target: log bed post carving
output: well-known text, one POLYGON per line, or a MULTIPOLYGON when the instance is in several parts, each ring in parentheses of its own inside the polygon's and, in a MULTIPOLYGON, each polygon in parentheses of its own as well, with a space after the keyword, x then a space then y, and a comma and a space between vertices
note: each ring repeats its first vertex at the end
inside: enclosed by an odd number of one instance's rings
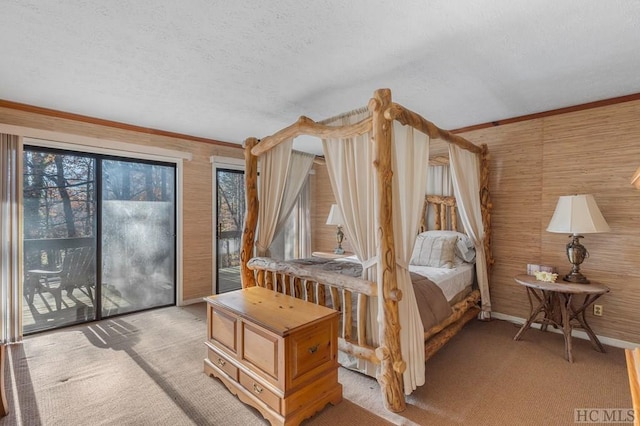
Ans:
POLYGON ((403 373, 406 367, 401 354, 398 302, 391 296, 398 293, 396 267, 396 259, 394 242, 392 208, 392 180, 391 141, 392 121, 385 118, 384 113, 391 104, 391 93, 389 89, 380 89, 375 92, 374 97, 369 104, 369 109, 372 113, 375 156, 374 165, 377 171, 376 175, 379 197, 378 205, 379 225, 379 257, 377 271, 378 279, 379 307, 383 312, 382 316, 384 320, 379 327, 380 347, 376 350, 376 354, 381 361, 381 365, 378 380, 381 386, 384 404, 387 409, 394 412, 403 411, 406 407, 403 388, 403 373))
POLYGON ((254 272, 247 267, 247 263, 253 255, 255 240, 255 234, 258 218, 258 210, 257 180, 258 176, 257 169, 257 156, 253 155, 251 150, 259 141, 255 138, 249 138, 245 140, 244 148, 245 160, 245 187, 246 209, 240 256, 241 264, 241 278, 242 288, 256 286, 254 272))
POLYGON ((490 280, 490 275, 494 261, 491 249, 491 214, 492 204, 490 199, 489 184, 489 156, 487 144, 482 144, 481 148, 480 163, 480 195, 481 211, 484 230, 484 246, 487 268, 488 279, 490 280))

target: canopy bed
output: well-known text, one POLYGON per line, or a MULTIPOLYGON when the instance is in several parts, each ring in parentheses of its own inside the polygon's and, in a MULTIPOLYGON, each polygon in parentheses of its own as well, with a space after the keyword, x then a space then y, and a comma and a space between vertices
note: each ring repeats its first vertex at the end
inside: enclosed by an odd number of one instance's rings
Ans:
MULTIPOLYGON (((439 128, 417 114, 391 101, 391 90, 381 89, 375 92, 366 109, 328 121, 317 123, 306 117, 260 141, 252 137, 245 141, 245 163, 247 209, 241 249, 242 288, 259 285, 319 304, 327 304, 341 312, 338 348, 367 373, 374 373, 381 387, 385 407, 396 413, 405 409, 405 396, 424 383, 425 361, 473 318, 489 319, 491 310, 488 283, 488 273, 493 262, 490 249, 490 204, 488 186, 488 154, 486 145, 479 147, 461 137, 439 128), (267 258, 268 248, 278 216, 277 211, 287 189, 285 169, 290 168, 292 139, 302 134, 321 138, 333 193, 345 219, 345 231, 354 248, 360 269, 348 275, 344 262, 323 260, 318 266, 305 261, 283 262, 267 258), (444 314, 425 313, 422 302, 430 303, 433 296, 422 294, 416 282, 420 278, 412 268, 426 256, 427 269, 462 269, 462 263, 439 263, 444 252, 449 253, 466 237, 474 255, 471 277, 475 277, 477 289, 470 289, 468 281, 460 291, 449 291, 444 314), (441 139, 449 143, 449 157, 455 197, 425 197, 430 139, 441 139), (425 232, 426 207, 435 206, 435 228, 444 234, 425 232), (458 211, 466 234, 456 233, 458 211), (261 186, 257 185, 258 160, 260 156, 261 186)), ((431 288, 436 293, 448 293, 436 285, 431 288)), ((442 280, 440 276, 430 279, 438 284, 442 280)))

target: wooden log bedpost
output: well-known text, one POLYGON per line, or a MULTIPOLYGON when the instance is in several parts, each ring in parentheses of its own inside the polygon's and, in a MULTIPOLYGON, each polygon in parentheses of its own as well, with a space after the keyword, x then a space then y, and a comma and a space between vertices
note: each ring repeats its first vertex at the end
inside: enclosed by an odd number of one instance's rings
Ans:
POLYGON ((492 206, 489 189, 489 157, 488 148, 486 144, 481 145, 482 150, 480 156, 480 193, 481 211, 485 237, 484 242, 488 278, 490 279, 490 275, 494 261, 491 249, 491 214, 492 206))
POLYGON ((257 168, 258 158, 251 153, 251 149, 259 142, 256 138, 247 138, 244 143, 245 165, 245 189, 246 211, 244 221, 244 227, 242 237, 240 257, 241 265, 241 278, 242 288, 252 287, 256 285, 255 278, 253 271, 248 268, 247 263, 253 256, 255 240, 255 233, 257 225, 259 203, 257 191, 257 183, 258 175, 257 168))
POLYGON ((391 141, 393 120, 385 119, 384 114, 391 104, 391 93, 389 89, 378 89, 369 103, 369 109, 372 114, 373 141, 375 148, 375 156, 374 165, 376 170, 379 199, 378 211, 379 221, 379 253, 377 271, 378 293, 378 305, 384 320, 379 326, 380 347, 375 351, 377 356, 381 361, 380 371, 377 379, 380 384, 385 408, 393 412, 400 412, 406 409, 403 385, 403 373, 406 367, 401 355, 399 312, 398 307, 399 293, 397 285, 396 259, 394 241, 392 209, 392 152, 391 141))

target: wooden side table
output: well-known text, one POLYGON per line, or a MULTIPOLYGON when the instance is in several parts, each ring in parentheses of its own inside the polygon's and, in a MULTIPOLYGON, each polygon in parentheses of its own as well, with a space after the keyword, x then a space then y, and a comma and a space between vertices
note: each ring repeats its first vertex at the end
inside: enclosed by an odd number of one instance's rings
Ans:
POLYGON ((515 282, 526 287, 530 308, 530 316, 513 339, 518 341, 525 331, 529 329, 532 323, 540 323, 543 331, 550 325, 562 328, 565 342, 565 357, 569 362, 573 362, 571 335, 574 324, 584 329, 595 349, 601 352, 606 352, 603 346, 586 321, 585 314, 586 309, 601 296, 610 291, 605 285, 593 282, 589 284, 579 284, 560 281, 555 283, 540 281, 533 276, 523 274, 514 277, 515 282), (538 320, 540 313, 545 315, 538 320))

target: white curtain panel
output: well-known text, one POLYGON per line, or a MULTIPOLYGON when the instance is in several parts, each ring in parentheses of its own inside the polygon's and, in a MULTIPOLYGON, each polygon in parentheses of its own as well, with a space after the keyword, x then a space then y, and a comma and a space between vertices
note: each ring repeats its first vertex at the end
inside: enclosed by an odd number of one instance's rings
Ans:
POLYGON ((392 159, 393 175, 393 216, 394 236, 397 264, 397 284, 403 295, 399 305, 399 317, 401 328, 400 340, 403 359, 407 366, 403 376, 404 391, 407 395, 425 383, 424 327, 418 310, 408 265, 410 260, 419 226, 425 191, 427 186, 427 167, 429 155, 429 136, 410 127, 394 122, 392 159))
POLYGON ((278 221, 274 235, 276 235, 281 231, 293 209, 304 186, 308 175, 312 167, 315 156, 314 154, 305 153, 297 151, 292 151, 287 178, 280 211, 278 215, 278 221))
MULTIPOLYGON (((425 382, 424 331, 419 314, 407 265, 412 252, 420 221, 420 214, 427 184, 428 136, 399 124, 394 124, 393 179, 393 195, 394 235, 398 268, 398 287, 403 291, 403 297, 399 305, 400 315, 402 356, 407 366, 403 378, 405 394, 409 394, 425 382)), ((363 278, 375 281, 377 277, 375 267, 378 263, 377 252, 377 198, 375 170, 373 166, 374 154, 374 145, 370 143, 371 133, 356 138, 344 140, 323 140, 323 147, 332 188, 338 205, 341 209, 345 220, 344 229, 358 257, 363 263, 363 278)), ((379 344, 378 325, 379 300, 369 307, 368 328, 372 334, 369 338, 369 344, 379 344)), ((340 124, 349 124, 367 118, 368 112, 341 119, 340 124)), ((374 365, 360 365, 369 375, 375 371, 374 365)))
MULTIPOLYGON (((450 169, 449 165, 440 165, 436 166, 429 166, 427 172, 427 183, 425 195, 432 195, 451 196, 453 192, 450 169)), ((427 229, 433 229, 435 222, 435 211, 432 207, 428 209, 426 219, 427 229)))
POLYGON ((449 196, 453 194, 453 189, 450 176, 450 167, 447 165, 439 165, 437 166, 432 166, 428 167, 427 178, 427 185, 426 194, 433 195, 449 196))
MULTIPOLYGON (((363 267, 363 278, 375 282, 377 278, 377 197, 375 171, 373 166, 374 156, 374 147, 371 141, 372 134, 368 132, 355 138, 343 139, 323 139, 323 149, 331 185, 336 202, 343 215, 344 221, 343 225, 345 233, 363 267)), ((372 300, 367 309, 367 342, 358 342, 377 346, 379 342, 378 335, 379 331, 377 315, 378 309, 378 300, 372 300)), ((358 122, 370 116, 368 110, 344 116, 324 124, 331 125, 344 125, 358 122)), ((357 366, 374 377, 377 367, 373 364, 359 361, 357 366)))
POLYGON ((481 295, 481 308, 480 319, 491 319, 491 306, 486 259, 484 248, 484 229, 482 219, 480 197, 480 160, 478 155, 449 143, 449 154, 453 185, 461 219, 465 231, 473 241, 476 252, 476 271, 479 288, 481 295))
MULTIPOLYGON (((368 132, 355 138, 343 139, 323 139, 323 149, 330 181, 337 205, 343 213, 345 234, 351 243, 358 258, 364 265, 363 270, 363 278, 375 281, 376 277, 376 271, 373 267, 377 264, 376 235, 377 214, 375 169, 373 168, 374 150, 371 141, 372 133, 368 132)), ((329 125, 344 125, 359 122, 371 114, 367 111, 339 118, 338 122, 327 123, 329 125)))
POLYGON ((21 278, 22 274, 21 259, 22 248, 20 220, 19 216, 22 199, 21 193, 22 167, 22 142, 20 137, 15 135, 0 134, 0 196, 1 200, 0 217, 0 343, 16 342, 21 340, 22 334, 21 314, 22 292, 21 278))
POLYGON ((295 258, 305 258, 310 257, 312 253, 311 248, 311 231, 310 210, 311 200, 310 202, 309 183, 308 175, 303 182, 305 182, 298 198, 297 217, 298 224, 297 247, 295 258))
POLYGON ((257 240, 256 244, 259 256, 267 256, 269 247, 274 237, 282 202, 284 195, 292 149, 293 140, 291 139, 282 143, 260 156, 259 160, 260 164, 260 174, 258 188, 259 210, 258 221, 257 240))

